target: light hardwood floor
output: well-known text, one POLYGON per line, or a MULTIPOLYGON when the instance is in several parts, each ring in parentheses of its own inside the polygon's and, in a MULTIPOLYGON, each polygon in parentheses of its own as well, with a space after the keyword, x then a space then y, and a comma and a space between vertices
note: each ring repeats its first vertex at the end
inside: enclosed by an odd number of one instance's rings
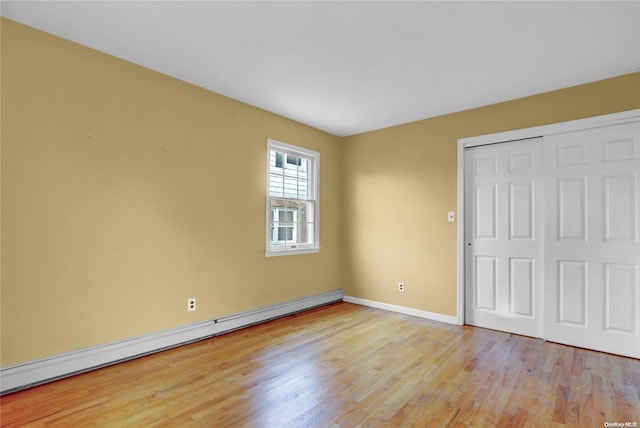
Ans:
POLYGON ((537 339, 466 326, 455 326, 346 303, 339 303, 321 308, 1 397, 1 426, 138 427, 166 426, 239 427, 345 427, 368 426, 392 427, 487 426, 516 427, 603 427, 605 422, 635 422, 640 426, 640 361, 541 341, 537 339))

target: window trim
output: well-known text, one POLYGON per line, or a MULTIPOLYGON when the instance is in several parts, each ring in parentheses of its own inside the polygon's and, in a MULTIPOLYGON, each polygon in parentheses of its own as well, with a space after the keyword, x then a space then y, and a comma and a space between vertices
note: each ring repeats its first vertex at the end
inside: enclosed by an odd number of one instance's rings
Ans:
MULTIPOLYGON (((319 239, 320 227, 320 154, 315 151, 281 142, 273 139, 267 139, 266 164, 266 175, 265 187, 266 191, 265 216, 265 257, 289 255, 316 253, 320 251, 319 239), (288 154, 310 158, 313 164, 311 174, 312 188, 314 205, 314 242, 311 244, 304 244, 293 246, 281 246, 281 248, 271 245, 272 234, 270 217, 271 213, 270 178, 270 154, 272 150, 280 151, 288 154)), ((286 158, 282 160, 286 163, 286 158)))

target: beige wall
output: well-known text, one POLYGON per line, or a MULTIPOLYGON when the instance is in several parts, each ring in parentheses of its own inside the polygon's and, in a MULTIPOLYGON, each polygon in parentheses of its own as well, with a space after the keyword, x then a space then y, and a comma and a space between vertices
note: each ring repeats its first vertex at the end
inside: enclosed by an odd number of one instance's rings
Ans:
POLYGON ((350 295, 455 316, 456 286, 456 223, 446 223, 446 212, 456 208, 456 142, 458 138, 579 118, 640 107, 640 73, 632 75, 341 139, 171 78, 2 19, 2 181, 1 362, 4 366, 340 288, 350 295), (264 258, 264 162, 267 137, 319 151, 322 157, 321 190, 321 250, 319 254, 264 258), (186 298, 198 297, 198 311, 187 313, 186 298), (408 285, 404 295, 395 290, 399 279, 408 285))
POLYGON ((343 284, 346 295, 379 301, 452 316, 456 315, 457 268, 456 263, 457 223, 447 223, 447 211, 457 210, 457 142, 459 138, 542 125, 627 110, 640 108, 640 73, 620 77, 394 127, 349 137, 343 140, 343 196, 342 209, 345 217, 343 245, 343 284), (405 281, 405 293, 397 292, 397 281, 405 281))
POLYGON ((338 138, 152 71, 2 19, 2 362, 3 366, 177 326, 340 288, 339 195, 340 146, 338 138), (265 155, 267 137, 321 152, 321 252, 317 254, 264 258, 265 155), (186 304, 188 297, 198 298, 198 310, 187 313, 186 304))

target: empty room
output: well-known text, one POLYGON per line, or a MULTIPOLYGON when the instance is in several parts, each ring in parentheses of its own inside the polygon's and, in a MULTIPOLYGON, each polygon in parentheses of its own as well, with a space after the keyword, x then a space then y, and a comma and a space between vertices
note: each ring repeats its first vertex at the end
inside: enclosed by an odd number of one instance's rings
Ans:
POLYGON ((640 2, 330 1, 2 1, 0 5, 1 176, 0 423, 1 427, 463 427, 636 427, 640 422, 640 2))

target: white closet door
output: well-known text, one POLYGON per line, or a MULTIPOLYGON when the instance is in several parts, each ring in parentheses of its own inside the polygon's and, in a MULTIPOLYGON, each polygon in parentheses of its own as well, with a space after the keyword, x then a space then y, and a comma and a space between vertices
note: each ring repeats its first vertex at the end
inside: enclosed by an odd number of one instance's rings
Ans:
POLYGON ((544 140, 546 174, 545 183, 547 214, 545 220, 545 310, 544 335, 547 340, 640 358, 639 276, 640 250, 638 235, 640 152, 640 123, 632 123, 548 136, 544 140))
POLYGON ((465 319, 468 324, 541 338, 543 324, 541 311, 543 270, 542 259, 542 211, 539 206, 542 199, 541 191, 542 142, 540 138, 528 140, 483 146, 466 149, 465 157, 466 255, 466 278, 465 319))

